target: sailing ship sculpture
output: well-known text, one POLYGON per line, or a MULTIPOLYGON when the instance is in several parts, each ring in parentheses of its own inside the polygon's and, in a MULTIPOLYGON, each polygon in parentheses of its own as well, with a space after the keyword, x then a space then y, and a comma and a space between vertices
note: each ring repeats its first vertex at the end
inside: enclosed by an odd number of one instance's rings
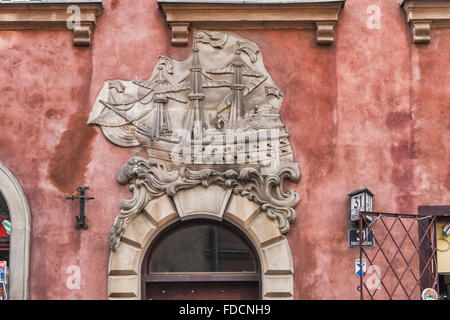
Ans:
POLYGON ((99 125, 108 139, 119 146, 128 147, 142 146, 147 150, 149 157, 163 162, 169 169, 192 168, 212 168, 223 171, 230 168, 254 167, 268 173, 276 171, 280 164, 293 161, 293 157, 287 134, 281 121, 279 114, 283 96, 264 67, 259 49, 256 44, 233 34, 203 31, 196 31, 194 35, 192 54, 187 60, 179 62, 163 56, 159 58, 152 77, 148 80, 123 81, 119 80, 107 81, 96 101, 88 122, 92 125, 99 125))
POLYGON ((281 233, 286 233, 295 217, 295 209, 300 197, 294 190, 283 191, 283 179, 298 182, 301 174, 298 165, 294 162, 290 143, 279 113, 284 98, 265 68, 257 44, 231 33, 196 31, 194 35, 192 53, 188 59, 179 62, 164 56, 159 57, 152 76, 147 80, 124 81, 120 80, 107 81, 96 100, 88 121, 92 125, 98 125, 109 140, 115 144, 124 147, 144 147, 148 154, 148 159, 133 156, 118 172, 115 179, 121 184, 129 184, 133 195, 131 199, 121 201, 121 209, 111 231, 110 248, 115 251, 130 222, 153 200, 166 194, 174 198, 178 191, 201 185, 206 188, 212 185, 218 185, 258 204, 269 218, 276 221, 281 233))

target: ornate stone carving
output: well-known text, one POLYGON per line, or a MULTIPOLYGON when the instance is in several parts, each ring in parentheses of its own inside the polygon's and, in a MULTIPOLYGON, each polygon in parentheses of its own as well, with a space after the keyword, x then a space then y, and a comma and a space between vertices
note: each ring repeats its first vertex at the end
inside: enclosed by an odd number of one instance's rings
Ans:
POLYGON ((238 170, 248 167, 260 168, 263 173, 271 173, 276 171, 280 164, 293 161, 293 156, 288 137, 280 118, 279 112, 283 99, 283 95, 265 69, 258 46, 250 41, 230 33, 202 31, 197 30, 191 56, 182 63, 161 55, 151 77, 147 80, 124 81, 120 80, 107 80, 94 105, 88 123, 101 126, 106 137, 112 142, 123 147, 143 146, 147 151, 150 158, 159 159, 171 170, 186 167, 193 169, 213 167, 222 171, 232 168, 238 170))
POLYGON ((128 225, 152 200, 165 194, 174 197, 179 190, 202 186, 217 185, 245 197, 259 205, 269 218, 276 221, 281 233, 286 233, 295 217, 295 208, 300 198, 295 191, 283 191, 282 182, 285 177, 296 183, 300 178, 300 172, 297 164, 293 162, 293 155, 285 128, 279 113, 283 99, 283 95, 265 68, 258 46, 251 41, 233 34, 213 31, 195 31, 191 56, 184 61, 179 62, 164 56, 160 56, 150 79, 133 81, 111 80, 106 82, 96 101, 87 123, 100 126, 109 141, 123 147, 143 147, 147 151, 149 159, 131 158, 125 166, 118 171, 117 180, 120 184, 129 184, 134 197, 121 202, 121 209, 111 232, 110 246, 113 251, 117 247, 128 225))
POLYGON ((285 178, 293 182, 298 182, 300 178, 300 171, 297 163, 288 163, 281 166, 276 173, 264 176, 253 168, 244 168, 239 172, 232 170, 221 172, 211 169, 205 169, 197 171, 184 167, 179 171, 168 171, 162 162, 135 157, 130 159, 127 164, 120 169, 116 177, 117 181, 121 184, 130 184, 130 190, 134 194, 131 200, 122 200, 120 213, 116 220, 111 232, 110 241, 111 250, 115 250, 119 244, 129 222, 146 207, 149 201, 165 194, 173 197, 178 191, 191 188, 200 185, 207 187, 214 184, 226 188, 231 188, 234 194, 239 194, 258 204, 268 217, 277 222, 280 231, 283 235, 288 232, 290 224, 295 218, 295 207, 299 201, 299 194, 294 191, 283 191, 282 184, 285 178))

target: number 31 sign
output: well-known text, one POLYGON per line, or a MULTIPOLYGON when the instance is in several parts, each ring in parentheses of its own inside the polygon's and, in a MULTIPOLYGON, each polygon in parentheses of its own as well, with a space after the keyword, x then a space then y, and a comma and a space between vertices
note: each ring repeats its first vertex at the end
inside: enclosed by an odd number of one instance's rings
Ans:
POLYGON ((357 190, 349 194, 350 200, 350 221, 355 222, 359 221, 359 212, 372 212, 373 208, 373 193, 365 187, 365 189, 357 190))

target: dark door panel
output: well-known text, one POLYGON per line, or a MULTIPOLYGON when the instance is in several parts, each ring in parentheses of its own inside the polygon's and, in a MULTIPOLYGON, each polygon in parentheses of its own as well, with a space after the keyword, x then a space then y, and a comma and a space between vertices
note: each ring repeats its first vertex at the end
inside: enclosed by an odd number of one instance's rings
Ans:
POLYGON ((255 300, 259 299, 259 286, 258 282, 176 282, 156 283, 146 283, 146 299, 159 300, 242 300, 255 300))

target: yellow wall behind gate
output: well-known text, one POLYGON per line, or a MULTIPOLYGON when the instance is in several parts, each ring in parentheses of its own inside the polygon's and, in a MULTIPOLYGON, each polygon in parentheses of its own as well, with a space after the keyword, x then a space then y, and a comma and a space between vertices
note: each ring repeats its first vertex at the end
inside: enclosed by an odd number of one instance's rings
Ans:
POLYGON ((436 223, 437 237, 438 241, 437 242, 438 254, 437 252, 438 260, 438 273, 450 273, 450 236, 446 237, 443 234, 442 230, 445 224, 450 221, 441 221, 436 223), (446 250, 445 252, 438 250, 446 250))

